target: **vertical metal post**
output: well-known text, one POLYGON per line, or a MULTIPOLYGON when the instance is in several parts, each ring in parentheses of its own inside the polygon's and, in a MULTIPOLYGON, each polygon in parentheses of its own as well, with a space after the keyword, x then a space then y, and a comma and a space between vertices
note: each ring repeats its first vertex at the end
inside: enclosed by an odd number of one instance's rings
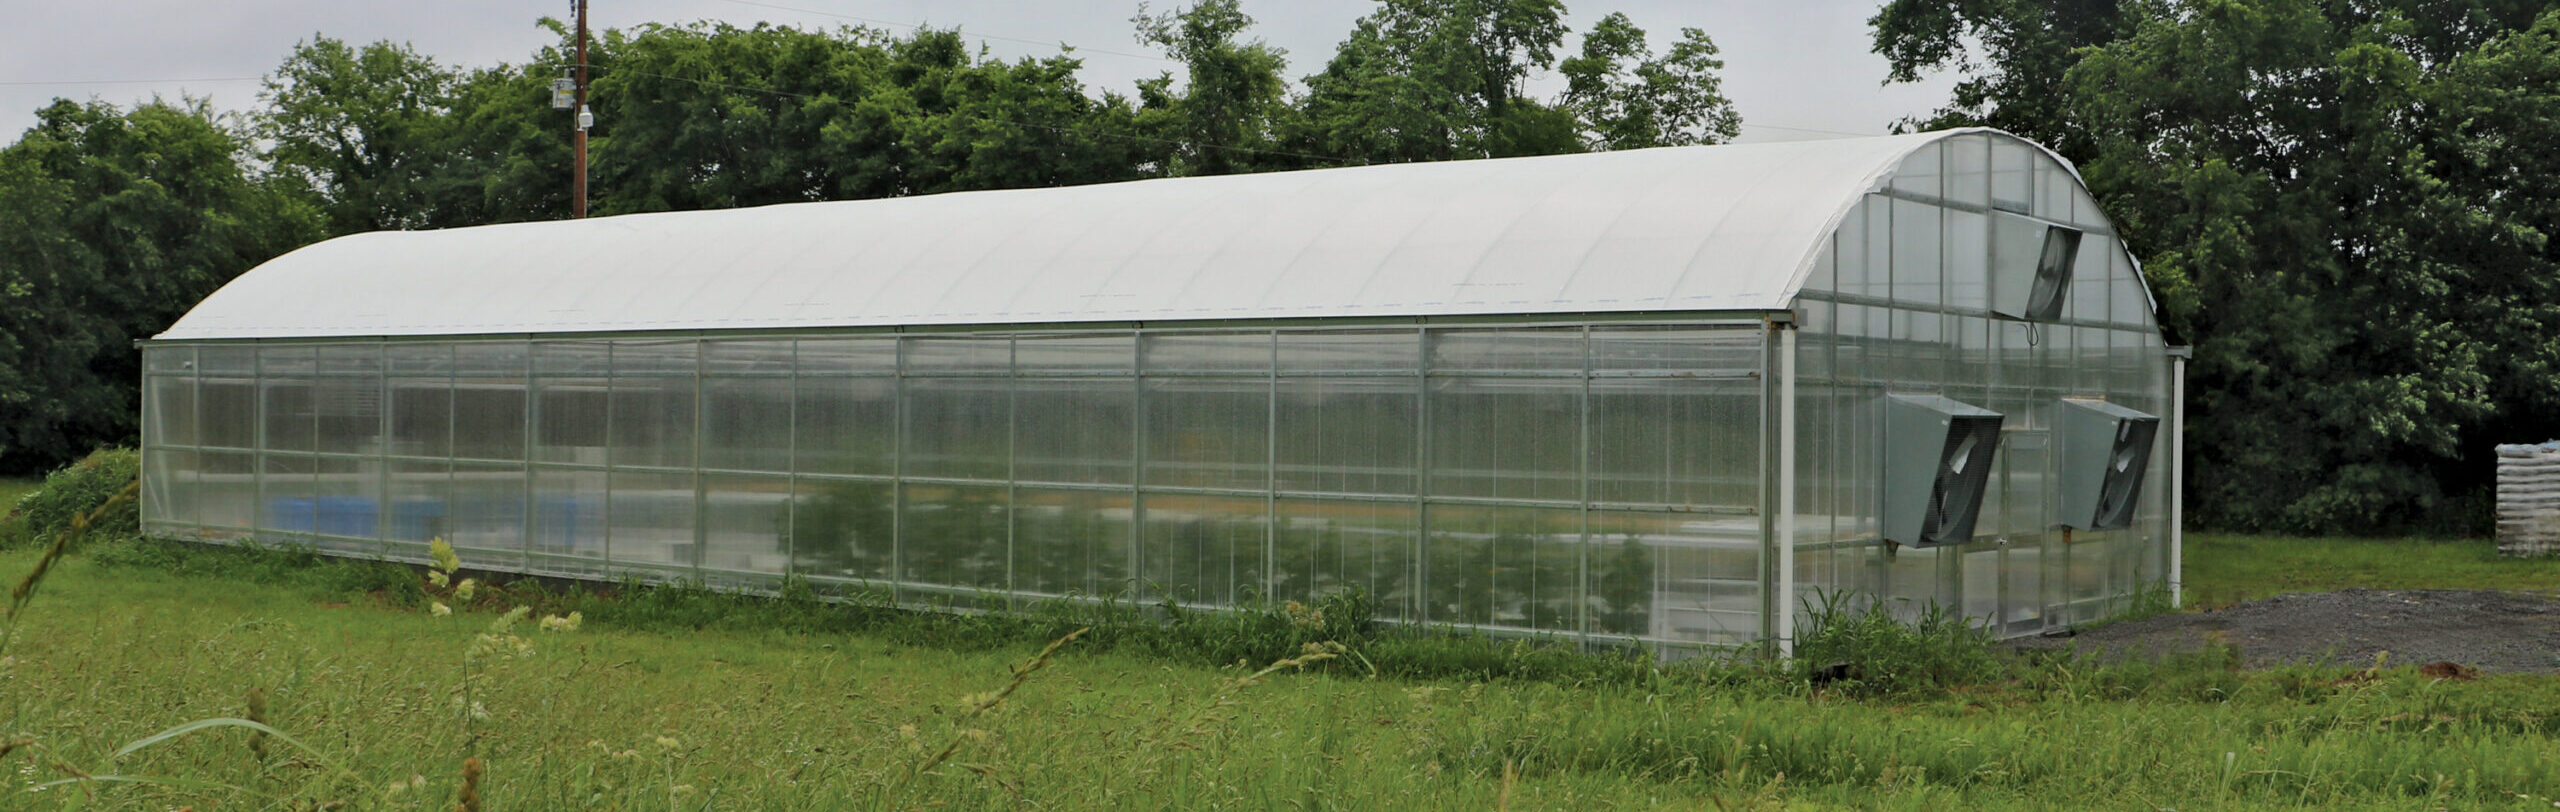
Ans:
POLYGON ((903 576, 904 551, 909 540, 906 524, 908 491, 906 462, 912 416, 909 361, 911 336, 900 334, 892 337, 894 402, 892 421, 893 444, 892 477, 892 547, 888 573, 892 602, 904 603, 903 576))
POLYGON ((1587 324, 1581 327, 1582 358, 1577 409, 1579 418, 1577 447, 1577 559, 1575 593, 1576 616, 1574 620, 1575 635, 1581 649, 1588 650, 1594 635, 1590 609, 1590 588, 1593 578, 1591 570, 1591 549, 1594 543, 1591 526, 1592 508, 1592 388, 1594 361, 1593 329, 1587 324))
POLYGON ((1780 323, 1776 331, 1780 340, 1778 393, 1779 403, 1777 474, 1778 488, 1776 500, 1777 589, 1780 606, 1775 623, 1777 651, 1781 658, 1792 658, 1794 641, 1796 523, 1797 405, 1796 395, 1798 332, 1792 323, 1780 323))
POLYGON ((522 493, 523 504, 519 519, 520 539, 520 553, 527 569, 533 569, 532 558, 540 526, 539 518, 538 473, 534 463, 538 433, 540 401, 537 384, 537 344, 529 339, 521 342, 522 380, 524 425, 519 460, 525 474, 525 486, 522 493))
POLYGON ((204 501, 207 493, 204 485, 207 447, 203 414, 205 366, 203 349, 200 345, 186 348, 189 359, 190 412, 189 418, 195 462, 192 470, 188 472, 193 480, 189 489, 195 500, 194 521, 196 541, 209 537, 204 501))
MULTIPOLYGON (((1278 396, 1277 392, 1278 352, 1277 330, 1265 331, 1268 368, 1265 381, 1266 393, 1265 451, 1266 485, 1265 495, 1264 594, 1266 601, 1276 597, 1279 580, 1277 552, 1280 525, 1276 510, 1278 485, 1277 440, 1278 396)), ((1307 585, 1308 599, 1316 599, 1314 567, 1320 566, 1310 550, 1310 578, 1307 585)))
POLYGON ((2169 435, 2171 454, 2170 478, 2168 490, 2168 580, 2173 608, 2183 608, 2183 535, 2184 449, 2186 366, 2193 353, 2192 346, 2170 347, 2168 353, 2171 366, 2171 425, 2169 435))
POLYGON ((1128 549, 1125 559, 1124 581, 1133 600, 1139 597, 1139 586, 1145 582, 1144 562, 1145 524, 1144 495, 1148 433, 1147 367, 1146 363, 1148 334, 1141 328, 1132 331, 1132 423, 1130 527, 1128 533, 1128 549))
POLYGON ((1008 349, 1006 502, 1004 507, 1006 543, 1005 564, 1005 600, 1008 609, 1019 608, 1018 594, 1021 590, 1016 571, 1019 539, 1018 526, 1018 506, 1020 490, 1019 447, 1022 440, 1022 429, 1019 417, 1019 403, 1023 381, 1020 362, 1020 335, 1006 336, 1008 349))
POLYGON ((603 371, 604 384, 603 471, 601 477, 603 485, 602 516, 599 530, 602 541, 602 571, 610 576, 614 569, 615 557, 613 528, 616 516, 615 501, 616 490, 614 478, 617 468, 617 454, 615 438, 616 397, 620 391, 617 357, 618 342, 604 341, 606 366, 603 371))
POLYGON ((375 356, 374 379, 377 389, 377 432, 373 454, 378 467, 376 499, 377 520, 375 534, 379 542, 378 555, 389 556, 396 513, 393 509, 392 440, 393 436, 391 370, 386 341, 377 340, 373 345, 375 356))
MULTIPOLYGON (((139 466, 141 473, 137 481, 140 527, 145 535, 149 534, 155 518, 166 513, 158 504, 167 497, 152 486, 155 478, 151 474, 157 457, 165 456, 164 452, 156 453, 160 432, 157 427, 160 398, 152 376, 152 358, 156 353, 150 348, 137 346, 141 359, 138 382, 141 407, 139 418, 139 466)), ((164 349, 157 353, 169 352, 164 349)))
POLYGON ((799 433, 798 406, 801 399, 802 370, 799 349, 803 339, 789 339, 791 358, 786 386, 786 436, 785 440, 786 474, 785 506, 782 522, 782 534, 785 541, 785 579, 800 576, 797 555, 800 544, 797 534, 796 520, 799 504, 799 463, 802 453, 799 433))
MULTIPOLYGON (((446 420, 444 451, 443 458, 446 484, 443 496, 443 517, 439 533, 431 534, 430 539, 443 535, 450 544, 452 529, 459 524, 460 504, 459 447, 456 432, 457 413, 455 391, 459 388, 458 345, 450 342, 440 342, 444 349, 444 392, 446 420)), ((528 563, 519 558, 519 569, 526 569, 528 563)), ((390 372, 386 356, 386 376, 390 372)))
POLYGON ((1414 362, 1415 408, 1414 551, 1410 573, 1412 588, 1411 616, 1415 623, 1427 623, 1438 619, 1429 616, 1430 529, 1428 497, 1432 487, 1430 399, 1431 381, 1429 371, 1433 332, 1427 327, 1417 327, 1416 332, 1416 354, 1414 362))
POLYGON ((1760 549, 1756 577, 1759 594, 1759 647, 1765 656, 1779 656, 1776 617, 1783 606, 1776 590, 1778 516, 1780 509, 1776 479, 1778 471, 1780 406, 1778 391, 1780 343, 1778 335, 1782 328, 1775 318, 1764 319, 1760 381, 1759 492, 1757 502, 1760 549))
POLYGON ((707 342, 697 337, 692 343, 695 361, 692 381, 694 426, 689 440, 694 497, 692 565, 697 582, 703 581, 709 540, 708 501, 708 482, 703 455, 704 439, 709 427, 706 412, 706 374, 709 368, 706 356, 707 342))
POLYGON ((249 537, 257 539, 265 528, 266 508, 266 472, 269 450, 267 407, 268 382, 264 364, 264 342, 252 342, 247 346, 252 355, 251 387, 253 424, 252 487, 252 500, 250 506, 249 537))

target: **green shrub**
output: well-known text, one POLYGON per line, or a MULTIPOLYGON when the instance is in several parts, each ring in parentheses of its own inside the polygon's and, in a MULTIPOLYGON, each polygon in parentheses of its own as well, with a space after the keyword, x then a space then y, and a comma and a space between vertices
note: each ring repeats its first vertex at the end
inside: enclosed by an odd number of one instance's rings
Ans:
POLYGON ((1882 601, 1867 602, 1862 608, 1852 608, 1842 595, 1824 595, 1821 605, 1813 607, 1807 633, 1800 637, 1796 651, 1801 679, 1864 696, 1906 696, 1940 692, 1949 688, 1990 682, 2003 677, 2003 662, 1991 650, 1989 633, 1933 602, 1921 607, 1915 618, 1900 618, 1882 601))
MULTIPOLYGON (((139 454, 130 448, 103 448, 47 476, 42 487, 23 496, 0 523, 0 549, 47 539, 69 528, 74 518, 96 509, 138 479, 139 454)), ((92 534, 102 536, 132 535, 140 532, 136 500, 119 505, 89 529, 92 534)))

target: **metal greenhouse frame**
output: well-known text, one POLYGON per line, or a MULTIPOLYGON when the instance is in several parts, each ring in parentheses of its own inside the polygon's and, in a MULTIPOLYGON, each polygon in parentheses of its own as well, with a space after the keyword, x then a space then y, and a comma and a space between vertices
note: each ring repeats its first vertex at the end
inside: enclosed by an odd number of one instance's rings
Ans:
POLYGON ((2138 270, 2069 167, 2038 146, 1992 130, 1909 136, 1299 172, 366 235, 316 244, 251 270, 145 346, 145 525, 161 537, 308 544, 331 554, 422 561, 429 538, 448 538, 474 567, 585 578, 650 577, 768 590, 795 576, 830 591, 877 590, 906 605, 1005 609, 1045 599, 1111 596, 1221 608, 1366 590, 1386 619, 1659 646, 1792 645, 1794 623, 1825 592, 1912 610, 1936 602, 2012 635, 2092 620, 2175 580, 2175 377, 2138 270), (1927 396, 1993 415, 1994 449, 1940 459, 1940 440, 1886 427, 1887 402, 1927 396), (2158 437, 2122 428, 2111 451, 2056 428, 2070 402, 2084 415, 2169 420, 2158 437), (1886 489, 1914 487, 1942 536, 1888 540, 1886 489), (2081 481, 2117 488, 2096 520, 2056 513, 2081 481), (1902 446, 1941 468, 1936 485, 1885 473, 1902 446))

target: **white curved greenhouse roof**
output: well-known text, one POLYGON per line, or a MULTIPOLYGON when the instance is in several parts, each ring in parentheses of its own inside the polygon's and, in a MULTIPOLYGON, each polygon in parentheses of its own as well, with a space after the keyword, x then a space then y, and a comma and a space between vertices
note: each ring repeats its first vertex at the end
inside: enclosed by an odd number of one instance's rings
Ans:
POLYGON ((436 335, 1669 311, 1766 311, 1786 308, 1838 217, 1914 150, 1957 131, 1886 137, 1702 147, 1142 181, 1077 187, 995 191, 354 235, 310 245, 255 267, 215 293, 157 338, 198 339, 436 335))

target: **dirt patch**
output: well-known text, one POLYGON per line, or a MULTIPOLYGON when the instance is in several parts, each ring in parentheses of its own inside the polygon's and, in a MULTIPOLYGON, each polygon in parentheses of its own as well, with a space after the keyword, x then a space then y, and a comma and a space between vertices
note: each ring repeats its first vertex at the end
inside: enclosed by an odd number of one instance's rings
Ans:
POLYGON ((2489 673, 2560 673, 2560 601, 2548 596, 2488 591, 2350 589, 2336 592, 2290 594, 2202 612, 2173 614, 2101 626, 2070 637, 2026 638, 2009 643, 2018 650, 2078 648, 2111 657, 2136 656, 2153 657, 2201 649, 2213 631, 2240 650, 2245 666, 2257 669, 2282 664, 2370 665, 2378 653, 2389 651, 2389 666, 2447 662, 2489 673))

